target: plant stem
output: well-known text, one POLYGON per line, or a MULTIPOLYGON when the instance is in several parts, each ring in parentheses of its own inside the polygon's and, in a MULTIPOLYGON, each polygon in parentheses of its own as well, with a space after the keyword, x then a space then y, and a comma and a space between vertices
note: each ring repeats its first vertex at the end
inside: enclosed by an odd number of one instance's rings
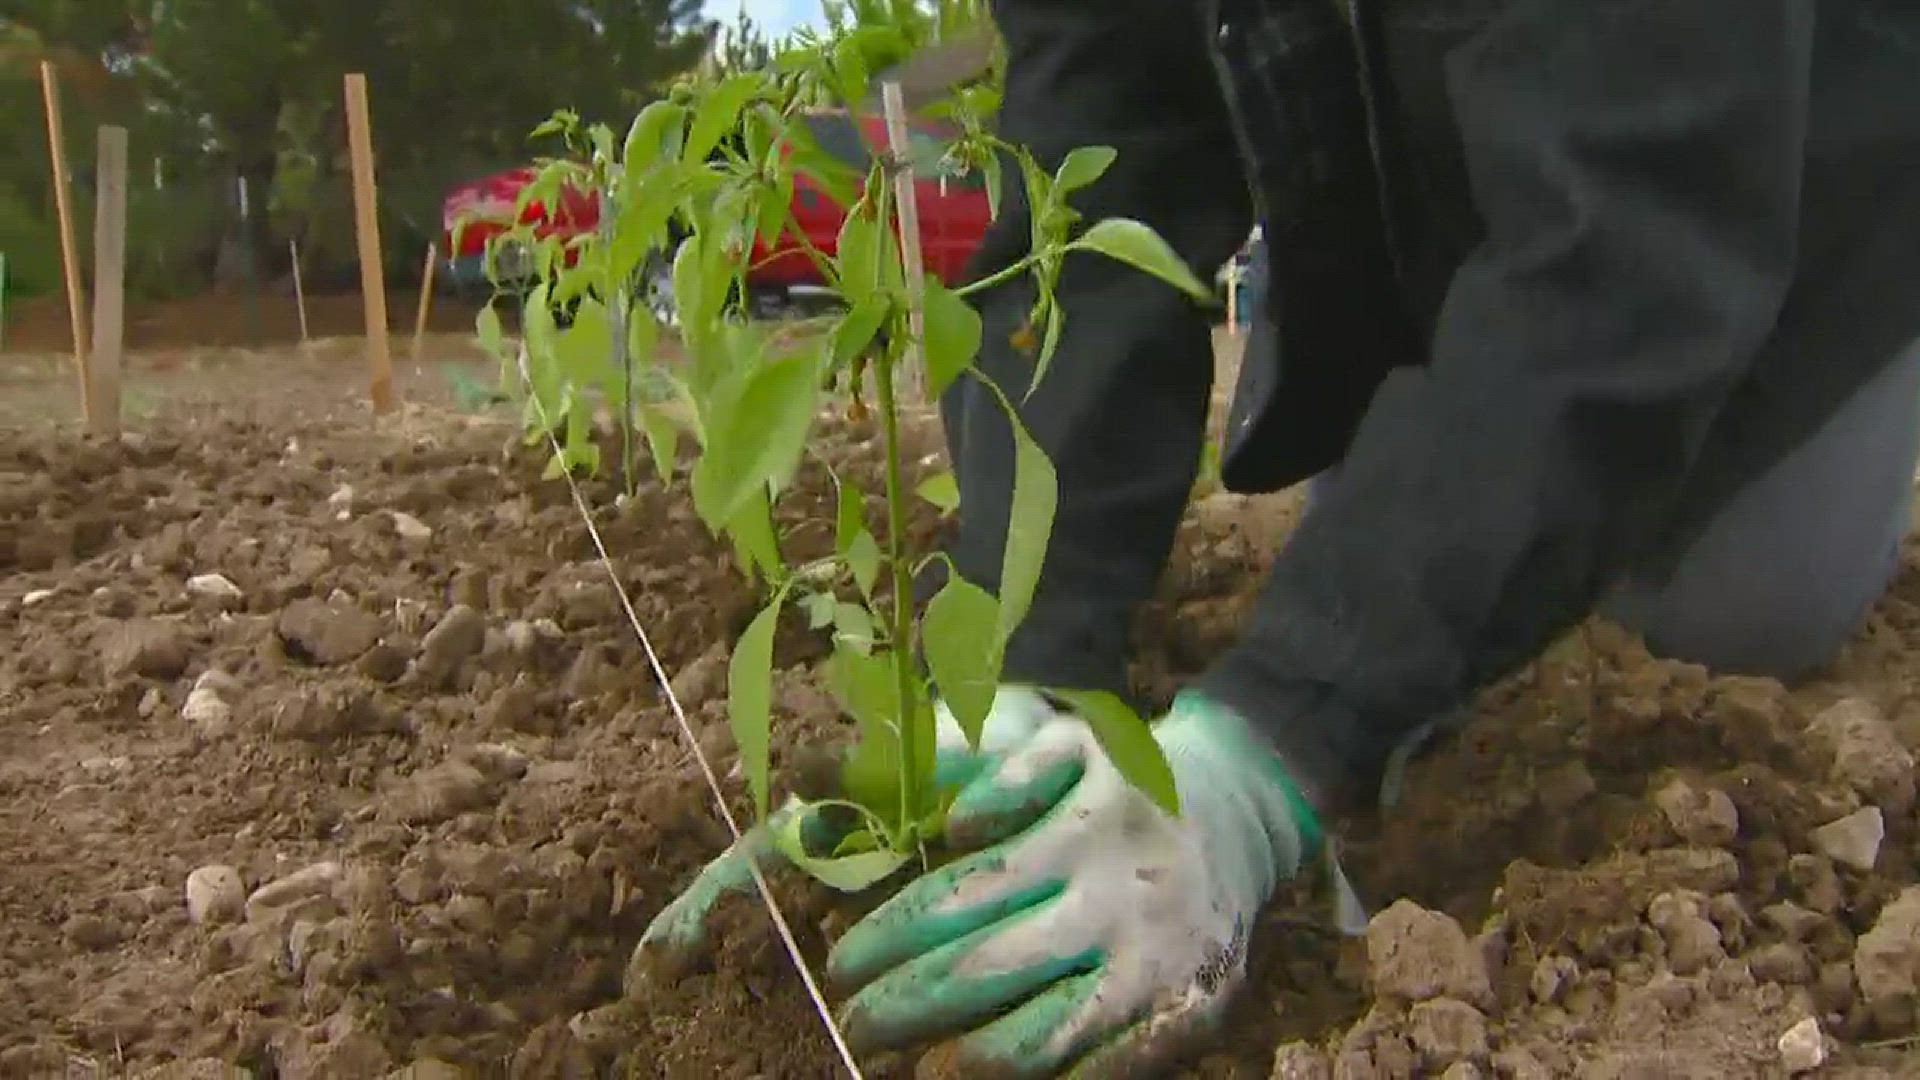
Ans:
POLYGON ((897 835, 906 836, 919 807, 919 723, 913 634, 914 618, 911 568, 905 555, 906 497, 903 484, 897 398, 894 381, 894 367, 901 349, 894 345, 873 364, 883 433, 888 523, 886 549, 893 584, 892 639, 891 657, 900 707, 899 738, 902 796, 901 829, 897 835))

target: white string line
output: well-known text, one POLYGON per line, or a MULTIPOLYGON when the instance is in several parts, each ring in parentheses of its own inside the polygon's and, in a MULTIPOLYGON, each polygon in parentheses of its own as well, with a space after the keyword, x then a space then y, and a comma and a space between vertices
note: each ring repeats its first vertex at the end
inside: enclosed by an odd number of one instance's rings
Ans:
MULTIPOLYGON (((619 576, 589 508, 569 468, 561 470, 578 511, 631 626, 640 641, 654 676, 665 695, 682 735, 697 762, 723 820, 736 843, 742 839, 742 831, 731 812, 716 773, 703 752, 656 651, 619 576)), ((742 850, 747 866, 788 953, 844 1065, 853 1080, 865 1080, 844 1035, 803 954, 795 936, 749 848, 742 850)), ((524 342, 518 350, 517 365, 555 455, 564 454, 543 402, 533 384, 524 342)))

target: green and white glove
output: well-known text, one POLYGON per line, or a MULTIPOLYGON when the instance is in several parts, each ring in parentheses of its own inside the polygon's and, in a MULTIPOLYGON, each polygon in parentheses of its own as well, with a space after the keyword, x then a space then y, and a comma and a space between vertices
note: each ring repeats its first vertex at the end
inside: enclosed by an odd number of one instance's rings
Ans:
MULTIPOLYGON (((763 824, 753 828, 703 868, 694 881, 651 921, 636 951, 657 952, 671 959, 669 969, 706 948, 705 923, 714 906, 727 894, 753 891, 751 865, 757 863, 764 871, 786 861, 771 839, 800 807, 791 799, 763 824)), ((1033 734, 1060 715, 1046 698, 1026 687, 1005 687, 998 691, 991 711, 983 726, 979 749, 972 748, 949 710, 943 704, 936 708, 936 782, 942 786, 967 784, 1007 752, 1026 744, 1033 734)))
MULTIPOLYGON (((1276 755, 1242 718, 1200 695, 1186 694, 1156 726, 1155 735, 1170 763, 1181 801, 1181 816, 1170 817, 1121 777, 1082 720, 1058 714, 1035 727, 1023 744, 997 755, 960 793, 949 814, 948 835, 959 846, 995 844, 918 879, 846 933, 831 954, 830 973, 843 984, 864 984, 845 1009, 849 1036, 858 1049, 877 1049, 959 1034, 939 1050, 953 1075, 1011 1077, 1134 1075, 1210 1027, 1246 974, 1247 936, 1274 888, 1325 849, 1318 825, 1276 755)), ((1342 930, 1363 932, 1365 914, 1335 866, 1342 930)))

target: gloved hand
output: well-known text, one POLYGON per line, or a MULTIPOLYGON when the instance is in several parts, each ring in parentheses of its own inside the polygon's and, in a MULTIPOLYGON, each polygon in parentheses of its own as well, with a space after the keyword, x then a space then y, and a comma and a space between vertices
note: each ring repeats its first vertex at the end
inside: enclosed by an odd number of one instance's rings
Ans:
MULTIPOLYGON (((965 1032, 933 1052, 945 1058, 943 1075, 1040 1078, 1077 1064, 1074 1076, 1125 1076, 1179 1048, 1218 1018, 1245 974, 1248 936, 1262 904, 1324 846, 1318 826, 1277 756, 1240 717, 1204 697, 1187 693, 1154 728, 1177 782, 1182 814, 1171 818, 1120 777, 1084 721, 1059 715, 1038 726, 1023 744, 991 763, 959 795, 948 816, 948 836, 959 846, 999 842, 920 878, 847 932, 832 951, 830 973, 841 984, 865 984, 846 1006, 846 1025, 855 1049, 890 1047, 965 1032)), ((1364 914, 1335 866, 1345 931, 1364 930, 1364 914)))
MULTIPOLYGON (((670 971, 706 948, 705 924, 709 913, 725 895, 753 891, 750 864, 757 863, 764 872, 786 861, 771 839, 800 807, 792 800, 771 815, 765 825, 752 828, 705 867, 693 882, 649 923, 637 951, 657 953, 670 971)), ((942 786, 967 784, 1007 752, 1028 742, 1035 732, 1059 716, 1049 701, 1034 690, 1020 687, 1005 687, 997 692, 993 706, 984 724, 979 749, 972 748, 948 708, 937 706, 935 782, 942 786)))

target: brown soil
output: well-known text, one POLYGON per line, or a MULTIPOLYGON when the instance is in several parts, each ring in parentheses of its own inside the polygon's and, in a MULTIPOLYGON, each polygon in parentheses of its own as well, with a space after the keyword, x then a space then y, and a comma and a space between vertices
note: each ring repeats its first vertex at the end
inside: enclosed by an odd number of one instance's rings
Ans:
MULTIPOLYGON (((834 1077, 836 1060, 763 912, 749 902, 724 909, 718 963, 626 997, 628 957, 647 920, 727 838, 563 486, 545 482, 505 416, 458 416, 432 378, 413 378, 404 415, 375 422, 357 399, 355 366, 292 352, 199 366, 150 383, 153 411, 118 445, 39 428, 0 433, 0 1076, 116 1075, 301 1077, 486 1076, 834 1077)), ((1793 689, 1656 660, 1611 627, 1586 626, 1482 699, 1472 727, 1412 770, 1400 811, 1351 850, 1358 874, 1403 902, 1379 916, 1366 940, 1333 939, 1289 896, 1257 935, 1251 984, 1218 1041, 1182 1067, 1190 1078, 1785 1076, 1780 1037, 1808 1017, 1822 1027, 1831 1075, 1913 1075, 1920 926, 1916 868, 1912 750, 1920 748, 1920 547, 1900 580, 1830 676, 1793 689), (1870 871, 1838 860, 1874 810, 1885 827, 1870 871)), ((727 768, 723 659, 754 601, 677 491, 649 485, 621 507, 599 482, 600 528, 708 752, 727 768)), ((1197 501, 1163 594, 1142 625, 1140 686, 1161 698, 1224 644, 1295 508, 1290 497, 1197 501)), ((809 673, 822 645, 796 626, 780 640, 776 765, 837 728, 833 707, 809 673)), ((815 957, 857 909, 784 881, 787 917, 815 957)), ((865 432, 837 429, 828 452, 862 476, 874 465, 865 432)), ((800 524, 826 507, 817 477, 793 517, 800 524)), ((866 1062, 871 1077, 912 1075, 911 1060, 866 1062)))

